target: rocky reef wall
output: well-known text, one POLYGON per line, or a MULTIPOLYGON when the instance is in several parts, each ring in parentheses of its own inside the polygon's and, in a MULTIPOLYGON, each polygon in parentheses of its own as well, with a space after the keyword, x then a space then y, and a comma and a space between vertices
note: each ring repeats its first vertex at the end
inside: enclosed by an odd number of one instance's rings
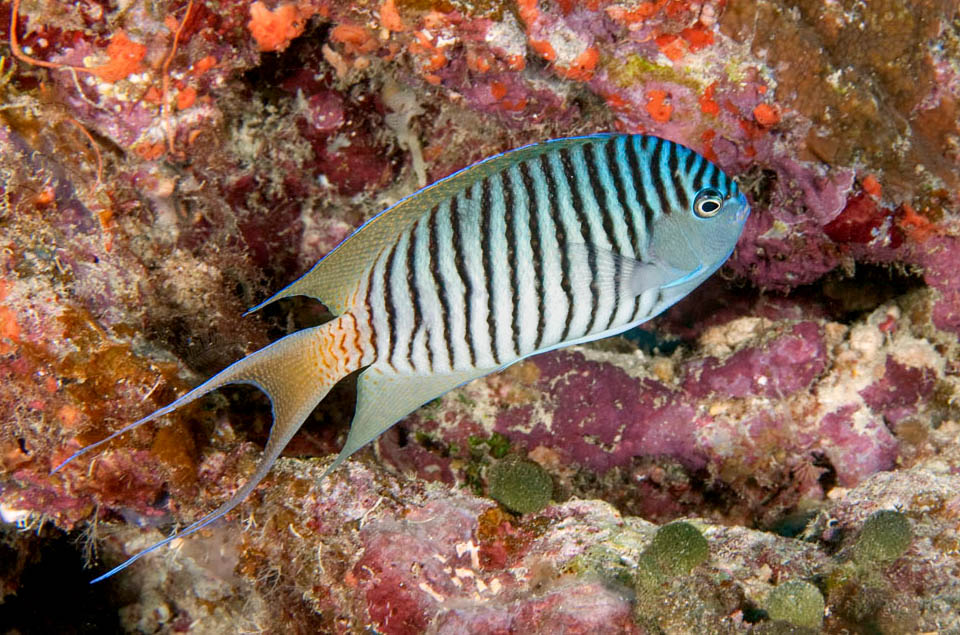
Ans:
POLYGON ((70 627, 137 632, 758 632, 903 632, 960 630, 960 482, 960 126, 960 18, 955 1, 569 0, 204 1, 8 0, 0 4, 0 559, 0 618, 25 632, 69 629, 42 609, 52 596, 70 599, 70 627), (413 414, 323 483, 315 480, 345 437, 354 404, 349 380, 323 403, 262 486, 222 522, 90 589, 84 562, 100 571, 216 506, 250 473, 271 423, 269 403, 255 391, 227 390, 143 428, 51 476, 50 469, 79 448, 165 404, 200 380, 281 335, 326 318, 322 306, 292 299, 240 320, 243 311, 294 279, 366 219, 416 189, 486 156, 541 139, 598 131, 649 132, 691 146, 737 177, 754 209, 736 250, 720 274, 657 320, 620 337, 541 355, 455 390, 413 414), (657 550, 700 553, 700 541, 669 543, 671 522, 707 542, 706 556, 675 566, 657 550))

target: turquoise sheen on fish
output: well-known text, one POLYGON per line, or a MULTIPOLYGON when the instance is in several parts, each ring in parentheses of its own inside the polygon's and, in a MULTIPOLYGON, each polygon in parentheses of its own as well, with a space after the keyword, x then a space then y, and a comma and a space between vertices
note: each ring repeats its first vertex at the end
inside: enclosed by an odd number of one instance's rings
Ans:
POLYGON ((275 421, 258 467, 249 480, 216 510, 94 580, 102 580, 162 545, 206 526, 238 505, 263 478, 306 417, 340 379, 359 369, 357 408, 345 445, 323 476, 419 406, 464 383, 502 369, 527 356, 612 335, 646 322, 682 298, 717 270, 732 253, 750 209, 736 183, 705 158, 683 146, 653 136, 600 134, 535 143, 480 161, 405 198, 367 222, 322 259, 307 274, 250 311, 282 298, 304 294, 324 303, 337 316, 326 324, 296 332, 238 361, 164 408, 75 453, 60 466, 137 426, 157 418, 221 386, 236 383, 254 384, 270 397, 275 421))

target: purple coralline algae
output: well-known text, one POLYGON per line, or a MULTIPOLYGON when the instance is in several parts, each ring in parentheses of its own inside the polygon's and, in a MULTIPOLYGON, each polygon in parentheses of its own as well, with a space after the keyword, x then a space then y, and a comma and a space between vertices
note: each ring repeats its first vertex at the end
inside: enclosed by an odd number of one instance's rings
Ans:
POLYGON ((125 3, 14 0, 0 7, 0 484, 0 622, 24 632, 65 630, 68 622, 37 622, 51 596, 76 598, 73 621, 135 632, 305 631, 310 632, 763 632, 777 627, 762 610, 777 588, 816 588, 823 599, 825 632, 959 631, 960 466, 960 17, 954 2, 711 0, 516 0, 328 0, 125 3), (267 435, 271 408, 256 391, 225 391, 129 435, 51 477, 49 469, 77 450, 157 408, 240 356, 327 315, 314 302, 292 300, 241 320, 242 312, 303 272, 366 219, 416 189, 486 156, 536 140, 604 130, 655 134, 688 145, 737 177, 753 208, 740 243, 721 273, 657 320, 621 337, 544 354, 457 389, 418 410, 322 483, 315 480, 343 439, 354 403, 350 382, 325 401, 263 485, 225 520, 89 590, 83 562, 102 570, 215 507, 246 478, 267 435), (710 556, 685 574, 649 582, 640 563, 659 526, 683 518, 706 538, 710 556), (552 503, 516 514, 491 499, 491 474, 510 461, 536 462, 552 482, 552 503), (903 513, 913 531, 905 552, 887 562, 862 562, 855 541, 872 513, 903 513))

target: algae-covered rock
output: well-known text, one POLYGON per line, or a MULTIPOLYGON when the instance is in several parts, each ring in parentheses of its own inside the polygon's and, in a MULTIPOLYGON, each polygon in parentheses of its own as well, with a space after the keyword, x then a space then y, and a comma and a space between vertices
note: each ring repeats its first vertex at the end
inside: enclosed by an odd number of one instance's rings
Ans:
POLYGON ((523 514, 540 511, 549 503, 553 490, 553 483, 549 474, 536 462, 516 457, 508 457, 489 468, 489 490, 490 496, 512 511, 523 514))
POLYGON ((649 562, 653 563, 662 575, 669 578, 687 574, 695 567, 706 560, 709 556, 709 545, 702 533, 690 523, 681 521, 665 525, 657 531, 651 543, 644 553, 649 562))
POLYGON ((808 582, 800 580, 791 580, 776 587, 769 595, 766 602, 766 609, 769 617, 773 620, 786 622, 797 627, 818 629, 822 623, 825 607, 824 599, 817 587, 808 582))
POLYGON ((901 556, 909 546, 913 537, 911 526, 909 520, 903 513, 891 510, 881 510, 872 514, 866 520, 854 547, 854 559, 859 563, 864 564, 882 562, 893 560, 901 556))
POLYGON ((709 556, 709 545, 700 531, 690 523, 679 521, 662 526, 658 529, 651 543, 643 552, 638 560, 636 572, 636 583, 638 591, 657 592, 664 584, 677 577, 689 574, 695 567, 705 561, 709 556))

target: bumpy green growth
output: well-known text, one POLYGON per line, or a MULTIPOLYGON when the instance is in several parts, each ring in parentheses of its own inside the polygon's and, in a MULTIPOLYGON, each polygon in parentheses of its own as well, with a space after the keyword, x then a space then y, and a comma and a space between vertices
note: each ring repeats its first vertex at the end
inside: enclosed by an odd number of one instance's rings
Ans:
POLYGON ((824 598, 816 586, 808 582, 800 580, 792 580, 778 586, 769 595, 766 602, 766 609, 769 616, 772 620, 783 621, 797 627, 817 629, 821 626, 825 608, 824 598))
POLYGON ((665 578, 671 578, 687 574, 695 567, 706 560, 709 556, 709 546, 707 541, 700 531, 690 523, 680 521, 665 525, 659 528, 652 541, 643 554, 644 564, 650 564, 655 565, 656 571, 665 578))
POLYGON ((872 514, 867 519, 854 546, 854 559, 861 564, 880 562, 896 559, 904 553, 909 546, 913 537, 910 522, 904 514, 891 510, 882 510, 872 514))
POLYGON ((519 513, 534 513, 544 508, 550 501, 553 489, 553 483, 549 474, 538 463, 517 457, 508 457, 490 467, 488 472, 490 496, 512 511, 519 513))

